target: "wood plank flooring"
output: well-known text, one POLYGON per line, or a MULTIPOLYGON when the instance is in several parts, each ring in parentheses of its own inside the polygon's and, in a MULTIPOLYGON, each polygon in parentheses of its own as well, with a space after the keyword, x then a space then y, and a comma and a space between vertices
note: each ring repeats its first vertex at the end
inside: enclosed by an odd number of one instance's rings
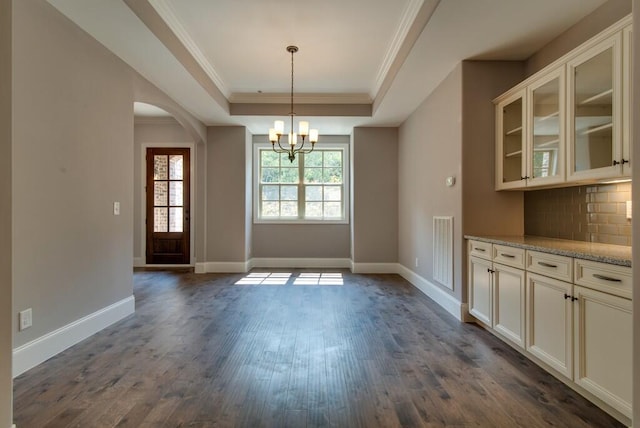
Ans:
POLYGON ((15 379, 15 421, 18 428, 61 427, 520 427, 613 427, 622 425, 484 330, 472 324, 463 325, 397 275, 357 275, 341 270, 343 285, 336 285, 340 278, 331 277, 315 286, 313 271, 295 270, 289 279, 267 278, 265 285, 235 284, 244 274, 194 274, 187 271, 136 271, 134 276, 137 313, 64 352, 15 379), (306 285, 293 285, 304 273, 306 285))

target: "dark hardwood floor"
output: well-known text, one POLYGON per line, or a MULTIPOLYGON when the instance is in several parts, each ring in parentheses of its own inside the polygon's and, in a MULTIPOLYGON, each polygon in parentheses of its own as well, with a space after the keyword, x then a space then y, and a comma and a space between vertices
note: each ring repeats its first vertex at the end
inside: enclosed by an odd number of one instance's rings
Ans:
POLYGON ((342 270, 341 275, 318 278, 309 271, 294 270, 291 277, 252 278, 243 282, 267 282, 261 285, 235 284, 244 274, 195 274, 187 272, 139 271, 135 273, 136 313, 15 379, 15 421, 18 428, 61 427, 234 427, 544 427, 612 427, 620 424, 489 333, 471 323, 463 325, 397 275, 356 275, 342 270))

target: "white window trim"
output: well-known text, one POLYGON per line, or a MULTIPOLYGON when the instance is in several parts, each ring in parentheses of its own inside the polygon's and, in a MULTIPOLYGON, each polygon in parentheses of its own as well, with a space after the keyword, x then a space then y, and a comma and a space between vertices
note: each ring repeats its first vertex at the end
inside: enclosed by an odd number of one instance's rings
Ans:
POLYGON ((350 155, 349 144, 345 143, 328 143, 322 144, 322 147, 317 147, 316 150, 342 150, 343 154, 343 195, 344 219, 334 220, 284 219, 263 219, 259 218, 260 201, 260 189, 259 185, 260 175, 260 151, 265 149, 272 150, 271 143, 254 143, 253 157, 252 161, 253 165, 253 224, 314 224, 318 225, 339 224, 349 224, 350 218, 350 171, 349 167, 350 163, 350 155))

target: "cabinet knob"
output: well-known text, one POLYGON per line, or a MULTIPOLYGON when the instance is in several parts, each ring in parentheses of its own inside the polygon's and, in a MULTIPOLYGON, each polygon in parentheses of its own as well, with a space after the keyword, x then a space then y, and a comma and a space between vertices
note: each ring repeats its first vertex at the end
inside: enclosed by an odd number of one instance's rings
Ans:
POLYGON ((613 160, 613 166, 615 166, 620 164, 622 163, 616 160, 613 160))

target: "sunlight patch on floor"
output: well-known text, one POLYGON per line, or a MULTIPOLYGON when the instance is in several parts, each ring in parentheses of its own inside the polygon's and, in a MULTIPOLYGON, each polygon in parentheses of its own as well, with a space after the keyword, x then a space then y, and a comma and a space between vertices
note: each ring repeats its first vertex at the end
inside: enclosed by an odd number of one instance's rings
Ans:
POLYGON ((278 273, 263 272, 259 273, 251 273, 241 279, 234 284, 238 285, 285 285, 288 281, 292 274, 290 273, 278 273))
MULTIPOLYGON (((280 272, 276 273, 268 272, 251 273, 237 281, 234 285, 286 285, 291 278, 293 274, 288 272, 280 272)), ((301 273, 296 277, 294 277, 293 285, 344 285, 342 273, 301 273)))
POLYGON ((301 273, 294 281, 294 285, 343 285, 344 283, 343 278, 341 273, 301 273))

